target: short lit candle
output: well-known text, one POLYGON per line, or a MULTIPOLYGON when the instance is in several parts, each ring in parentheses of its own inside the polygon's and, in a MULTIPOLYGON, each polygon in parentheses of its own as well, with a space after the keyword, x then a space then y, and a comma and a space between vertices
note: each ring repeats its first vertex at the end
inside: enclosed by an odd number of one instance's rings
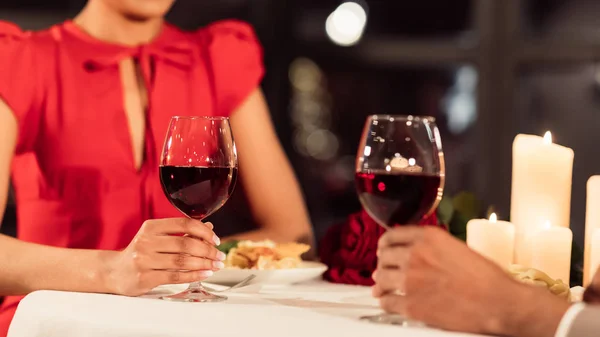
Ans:
POLYGON ((591 242, 590 271, 589 269, 590 281, 595 274, 599 272, 600 266, 600 229, 596 229, 592 236, 591 242))
MULTIPOLYGON (((583 286, 587 287, 591 281, 592 277, 596 271, 592 264, 592 244, 593 240, 592 238, 596 230, 600 229, 600 175, 589 177, 587 184, 586 210, 585 227, 585 238, 584 261, 584 265, 583 286)), ((600 247, 596 247, 597 250, 600 254, 600 247)))
POLYGON ((516 233, 515 240, 515 263, 531 268, 531 236, 539 230, 546 219, 554 226, 563 227, 569 227, 571 196, 572 172, 574 153, 572 149, 552 143, 552 135, 547 131, 544 137, 520 134, 516 136, 513 145, 512 188, 511 197, 511 221, 515 226, 516 233))
POLYGON ((548 220, 543 227, 533 235, 531 240, 532 246, 532 258, 531 267, 539 270, 547 274, 554 279, 559 279, 569 285, 570 279, 572 239, 573 238, 572 231, 568 228, 552 226, 548 220))
POLYGON ((510 222, 502 221, 498 221, 495 213, 492 213, 489 219, 475 219, 468 222, 467 227, 467 245, 471 248, 504 268, 508 268, 513 261, 514 243, 515 231, 514 227, 510 222))

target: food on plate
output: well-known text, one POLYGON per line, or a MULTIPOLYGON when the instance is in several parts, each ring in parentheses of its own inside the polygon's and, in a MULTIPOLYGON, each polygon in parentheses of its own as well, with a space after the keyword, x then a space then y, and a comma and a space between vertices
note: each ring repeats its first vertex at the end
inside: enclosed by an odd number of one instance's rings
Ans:
POLYGON ((300 256, 310 250, 310 245, 295 243, 285 243, 281 244, 268 240, 255 242, 253 241, 240 241, 234 246, 229 247, 225 264, 226 268, 251 269, 265 270, 280 269, 291 269, 298 268, 302 260, 300 256))
POLYGON ((548 275, 541 271, 533 268, 529 268, 518 265, 511 265, 509 268, 509 272, 518 280, 524 283, 529 284, 545 288, 555 295, 569 301, 571 300, 571 292, 569 286, 559 279, 555 280, 548 275))

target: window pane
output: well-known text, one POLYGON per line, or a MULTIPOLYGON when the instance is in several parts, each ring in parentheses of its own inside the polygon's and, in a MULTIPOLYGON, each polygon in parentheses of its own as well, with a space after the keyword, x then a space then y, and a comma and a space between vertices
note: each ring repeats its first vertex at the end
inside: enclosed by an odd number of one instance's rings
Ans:
POLYGON ((538 38, 549 38, 571 40, 599 41, 600 36, 600 21, 597 19, 600 14, 600 2, 593 0, 525 0, 523 8, 523 27, 528 36, 538 38))
MULTIPOLYGON (((427 38, 456 37, 471 30, 471 18, 472 0, 464 0, 443 1, 435 0, 407 1, 373 0, 357 1, 367 11, 367 27, 365 33, 365 38, 378 38, 384 36, 391 36, 401 38, 427 38)), ((327 38, 324 30, 326 19, 343 1, 337 0, 294 0, 294 14, 295 32, 299 40, 323 40, 327 38)))

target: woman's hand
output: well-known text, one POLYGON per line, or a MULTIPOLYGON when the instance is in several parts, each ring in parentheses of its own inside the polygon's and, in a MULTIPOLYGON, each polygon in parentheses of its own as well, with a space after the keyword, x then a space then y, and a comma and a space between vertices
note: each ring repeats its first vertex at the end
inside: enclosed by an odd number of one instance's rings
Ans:
POLYGON ((382 308, 388 312, 401 314, 434 327, 457 331, 510 336, 553 336, 562 316, 569 306, 567 302, 552 295, 547 291, 522 284, 514 280, 504 270, 470 249, 466 245, 440 229, 426 227, 407 226, 388 230, 380 240, 378 252, 378 268, 374 275, 376 284, 373 290, 374 296, 379 297, 382 308))
POLYGON ((213 231, 212 224, 185 218, 149 220, 144 223, 139 231, 127 248, 111 257, 109 264, 108 287, 113 293, 130 296, 142 295, 157 286, 165 284, 173 284, 188 283, 201 280, 211 276, 213 272, 224 267, 225 254, 221 252, 214 246, 221 242, 213 231))

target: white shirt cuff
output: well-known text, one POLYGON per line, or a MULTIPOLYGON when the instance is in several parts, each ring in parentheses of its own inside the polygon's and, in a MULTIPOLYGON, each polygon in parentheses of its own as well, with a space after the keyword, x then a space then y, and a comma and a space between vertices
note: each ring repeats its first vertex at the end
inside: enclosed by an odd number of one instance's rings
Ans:
POLYGON ((555 337, 567 337, 569 332, 571 328, 572 323, 579 314, 585 307, 585 303, 578 303, 571 306, 563 316, 560 322, 556 332, 555 337))

